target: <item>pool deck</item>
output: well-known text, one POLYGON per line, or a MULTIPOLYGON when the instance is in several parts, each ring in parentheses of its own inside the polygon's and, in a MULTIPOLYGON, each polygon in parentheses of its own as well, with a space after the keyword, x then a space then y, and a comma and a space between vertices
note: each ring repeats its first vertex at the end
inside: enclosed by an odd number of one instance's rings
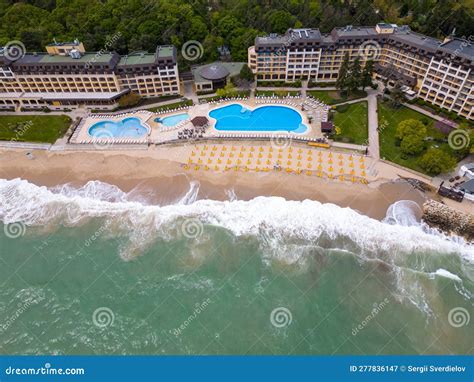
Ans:
POLYGON ((114 115, 107 114, 99 115, 90 115, 82 121, 73 135, 70 142, 76 144, 92 144, 96 140, 87 133, 92 125, 98 122, 106 120, 117 122, 125 118, 135 117, 141 120, 142 124, 148 128, 149 133, 140 138, 112 138, 113 144, 161 144, 178 140, 178 133, 187 128, 193 128, 191 121, 195 116, 206 116, 210 123, 202 138, 217 138, 268 139, 277 138, 311 140, 322 138, 321 127, 321 117, 324 112, 323 107, 319 110, 311 110, 311 114, 316 114, 310 123, 308 117, 308 113, 301 110, 305 99, 298 97, 285 99, 271 99, 265 98, 229 100, 211 103, 206 103, 171 111, 156 113, 144 110, 114 115), (299 113, 307 130, 303 133, 279 131, 275 132, 267 131, 220 131, 215 129, 215 120, 209 116, 210 111, 232 104, 237 104, 253 110, 259 107, 270 106, 284 106, 292 109, 299 113), (181 122, 175 127, 165 127, 154 120, 158 117, 163 118, 188 112, 190 118, 181 122))

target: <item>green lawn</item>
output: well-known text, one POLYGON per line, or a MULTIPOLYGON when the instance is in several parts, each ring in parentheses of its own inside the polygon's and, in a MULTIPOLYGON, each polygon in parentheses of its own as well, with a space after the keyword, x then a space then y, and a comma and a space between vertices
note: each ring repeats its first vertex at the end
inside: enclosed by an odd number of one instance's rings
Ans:
POLYGON ((427 136, 432 137, 436 141, 426 142, 426 148, 434 147, 438 147, 444 150, 450 151, 448 143, 436 140, 442 140, 447 137, 434 127, 434 120, 429 117, 403 106, 395 110, 386 103, 378 102, 378 114, 380 153, 381 158, 394 162, 402 166, 424 173, 423 169, 418 164, 418 160, 424 154, 416 155, 407 155, 402 153, 397 140, 395 137, 397 127, 400 122, 407 119, 414 119, 419 120, 424 123, 427 128, 427 136))
POLYGON ((364 91, 359 90, 359 91, 352 93, 347 97, 341 95, 339 91, 331 90, 307 90, 307 94, 312 96, 312 97, 316 98, 329 105, 331 105, 343 102, 350 100, 361 98, 365 98, 368 94, 364 91))
POLYGON ((71 120, 68 116, 62 115, 59 116, 55 115, 39 116, 41 115, 26 115, 24 116, 0 116, 0 140, 27 142, 54 143, 58 138, 63 136, 71 124, 71 120))
POLYGON ((186 101, 182 101, 168 104, 161 106, 149 108, 147 110, 154 112, 158 112, 173 109, 175 109, 179 107, 191 106, 193 105, 193 101, 191 100, 184 100, 186 101))
POLYGON ((336 129, 336 133, 333 138, 337 141, 349 143, 361 144, 362 145, 367 144, 368 138, 368 106, 366 101, 360 102, 348 105, 342 105, 336 108, 333 119, 336 129))

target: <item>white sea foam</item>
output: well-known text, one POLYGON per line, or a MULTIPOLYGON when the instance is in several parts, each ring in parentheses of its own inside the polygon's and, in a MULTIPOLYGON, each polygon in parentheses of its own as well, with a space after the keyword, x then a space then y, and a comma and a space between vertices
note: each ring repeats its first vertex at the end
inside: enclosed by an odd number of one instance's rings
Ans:
POLYGON ((455 281, 462 282, 462 279, 458 276, 444 269, 438 269, 437 271, 433 273, 433 275, 438 276, 439 276, 451 279, 455 281))
MULTIPOLYGON (((333 204, 322 204, 316 201, 289 201, 279 197, 258 197, 249 201, 236 200, 230 201, 196 200, 200 184, 193 183, 188 193, 177 204, 164 206, 148 205, 135 201, 128 201, 125 193, 113 186, 99 182, 92 182, 78 189, 68 186, 51 189, 40 187, 20 179, 0 180, 0 220, 6 223, 21 221, 27 225, 36 226, 59 224, 70 226, 84 222, 92 218, 104 218, 111 224, 107 226, 130 236, 130 248, 137 249, 149 245, 155 238, 171 239, 182 233, 182 222, 187 219, 197 219, 202 225, 211 225, 227 229, 237 236, 248 235, 257 237, 267 247, 283 249, 276 253, 280 256, 287 256, 291 262, 291 251, 283 250, 299 245, 311 245, 327 248, 338 248, 373 258, 378 257, 395 261, 400 253, 445 253, 460 254, 472 260, 474 249, 460 240, 450 239, 442 235, 428 232, 418 225, 389 224, 364 216, 349 208, 342 208, 333 204)), ((292 257, 297 260, 302 253, 292 257)))

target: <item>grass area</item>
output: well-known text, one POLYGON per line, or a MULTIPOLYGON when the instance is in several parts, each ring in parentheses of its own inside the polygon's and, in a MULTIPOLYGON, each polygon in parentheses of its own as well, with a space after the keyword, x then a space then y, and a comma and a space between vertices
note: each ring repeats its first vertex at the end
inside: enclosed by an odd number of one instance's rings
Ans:
POLYGON ((345 96, 341 95, 339 91, 333 90, 328 91, 324 90, 307 90, 307 94, 329 105, 331 105, 343 102, 360 98, 364 98, 368 95, 365 91, 359 90, 350 94, 349 96, 345 96))
POLYGON ((427 136, 434 140, 426 142, 426 149, 432 147, 436 147, 447 151, 452 152, 446 140, 446 136, 434 127, 434 120, 429 117, 403 106, 399 108, 395 109, 390 106, 386 103, 378 102, 378 109, 379 136, 380 144, 380 157, 406 167, 423 173, 427 173, 418 165, 418 160, 424 154, 414 155, 408 155, 401 152, 397 138, 395 136, 397 127, 400 122, 409 119, 415 119, 420 121, 427 127, 427 136))
POLYGON ((453 121, 466 123, 472 128, 474 128, 474 122, 469 120, 468 119, 456 114, 456 112, 447 110, 423 100, 418 98, 416 98, 408 102, 408 103, 416 105, 426 110, 427 111, 453 121))
POLYGON ((257 90, 255 94, 257 96, 271 97, 272 96, 282 97, 291 96, 297 96, 301 93, 298 91, 281 91, 261 90, 257 90))
POLYGON ((298 87, 298 88, 302 86, 302 82, 298 80, 293 82, 277 81, 263 81, 259 80, 258 82, 257 80, 257 87, 298 87))
POLYGON ((190 100, 184 100, 186 101, 182 101, 168 104, 156 107, 146 109, 152 112, 157 112, 169 110, 179 108, 179 107, 192 106, 194 101, 190 100))
POLYGON ((40 116, 40 115, 27 115, 23 116, 0 116, 0 140, 16 141, 23 142, 54 143, 56 140, 64 135, 71 124, 71 120, 68 116, 62 115, 59 116, 55 115, 40 116))
POLYGON ((353 143, 363 145, 367 144, 368 140, 368 105, 366 101, 362 101, 354 104, 342 105, 337 107, 333 117, 334 124, 336 129, 336 133, 333 137, 334 140, 349 143, 353 143))
POLYGON ((226 98, 245 97, 249 97, 250 93, 250 90, 243 90, 245 91, 240 91, 230 94, 223 96, 200 97, 198 98, 200 102, 201 101, 206 101, 208 102, 215 101, 226 98))

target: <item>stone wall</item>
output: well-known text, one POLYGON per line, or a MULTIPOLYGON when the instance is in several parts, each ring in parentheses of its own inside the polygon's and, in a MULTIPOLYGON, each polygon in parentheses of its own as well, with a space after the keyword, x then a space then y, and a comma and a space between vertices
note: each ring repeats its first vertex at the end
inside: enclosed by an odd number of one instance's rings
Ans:
POLYGON ((474 214, 470 214, 457 211, 441 203, 431 200, 427 200, 423 206, 423 220, 428 224, 448 233, 450 233, 465 237, 469 241, 474 242, 474 214))

